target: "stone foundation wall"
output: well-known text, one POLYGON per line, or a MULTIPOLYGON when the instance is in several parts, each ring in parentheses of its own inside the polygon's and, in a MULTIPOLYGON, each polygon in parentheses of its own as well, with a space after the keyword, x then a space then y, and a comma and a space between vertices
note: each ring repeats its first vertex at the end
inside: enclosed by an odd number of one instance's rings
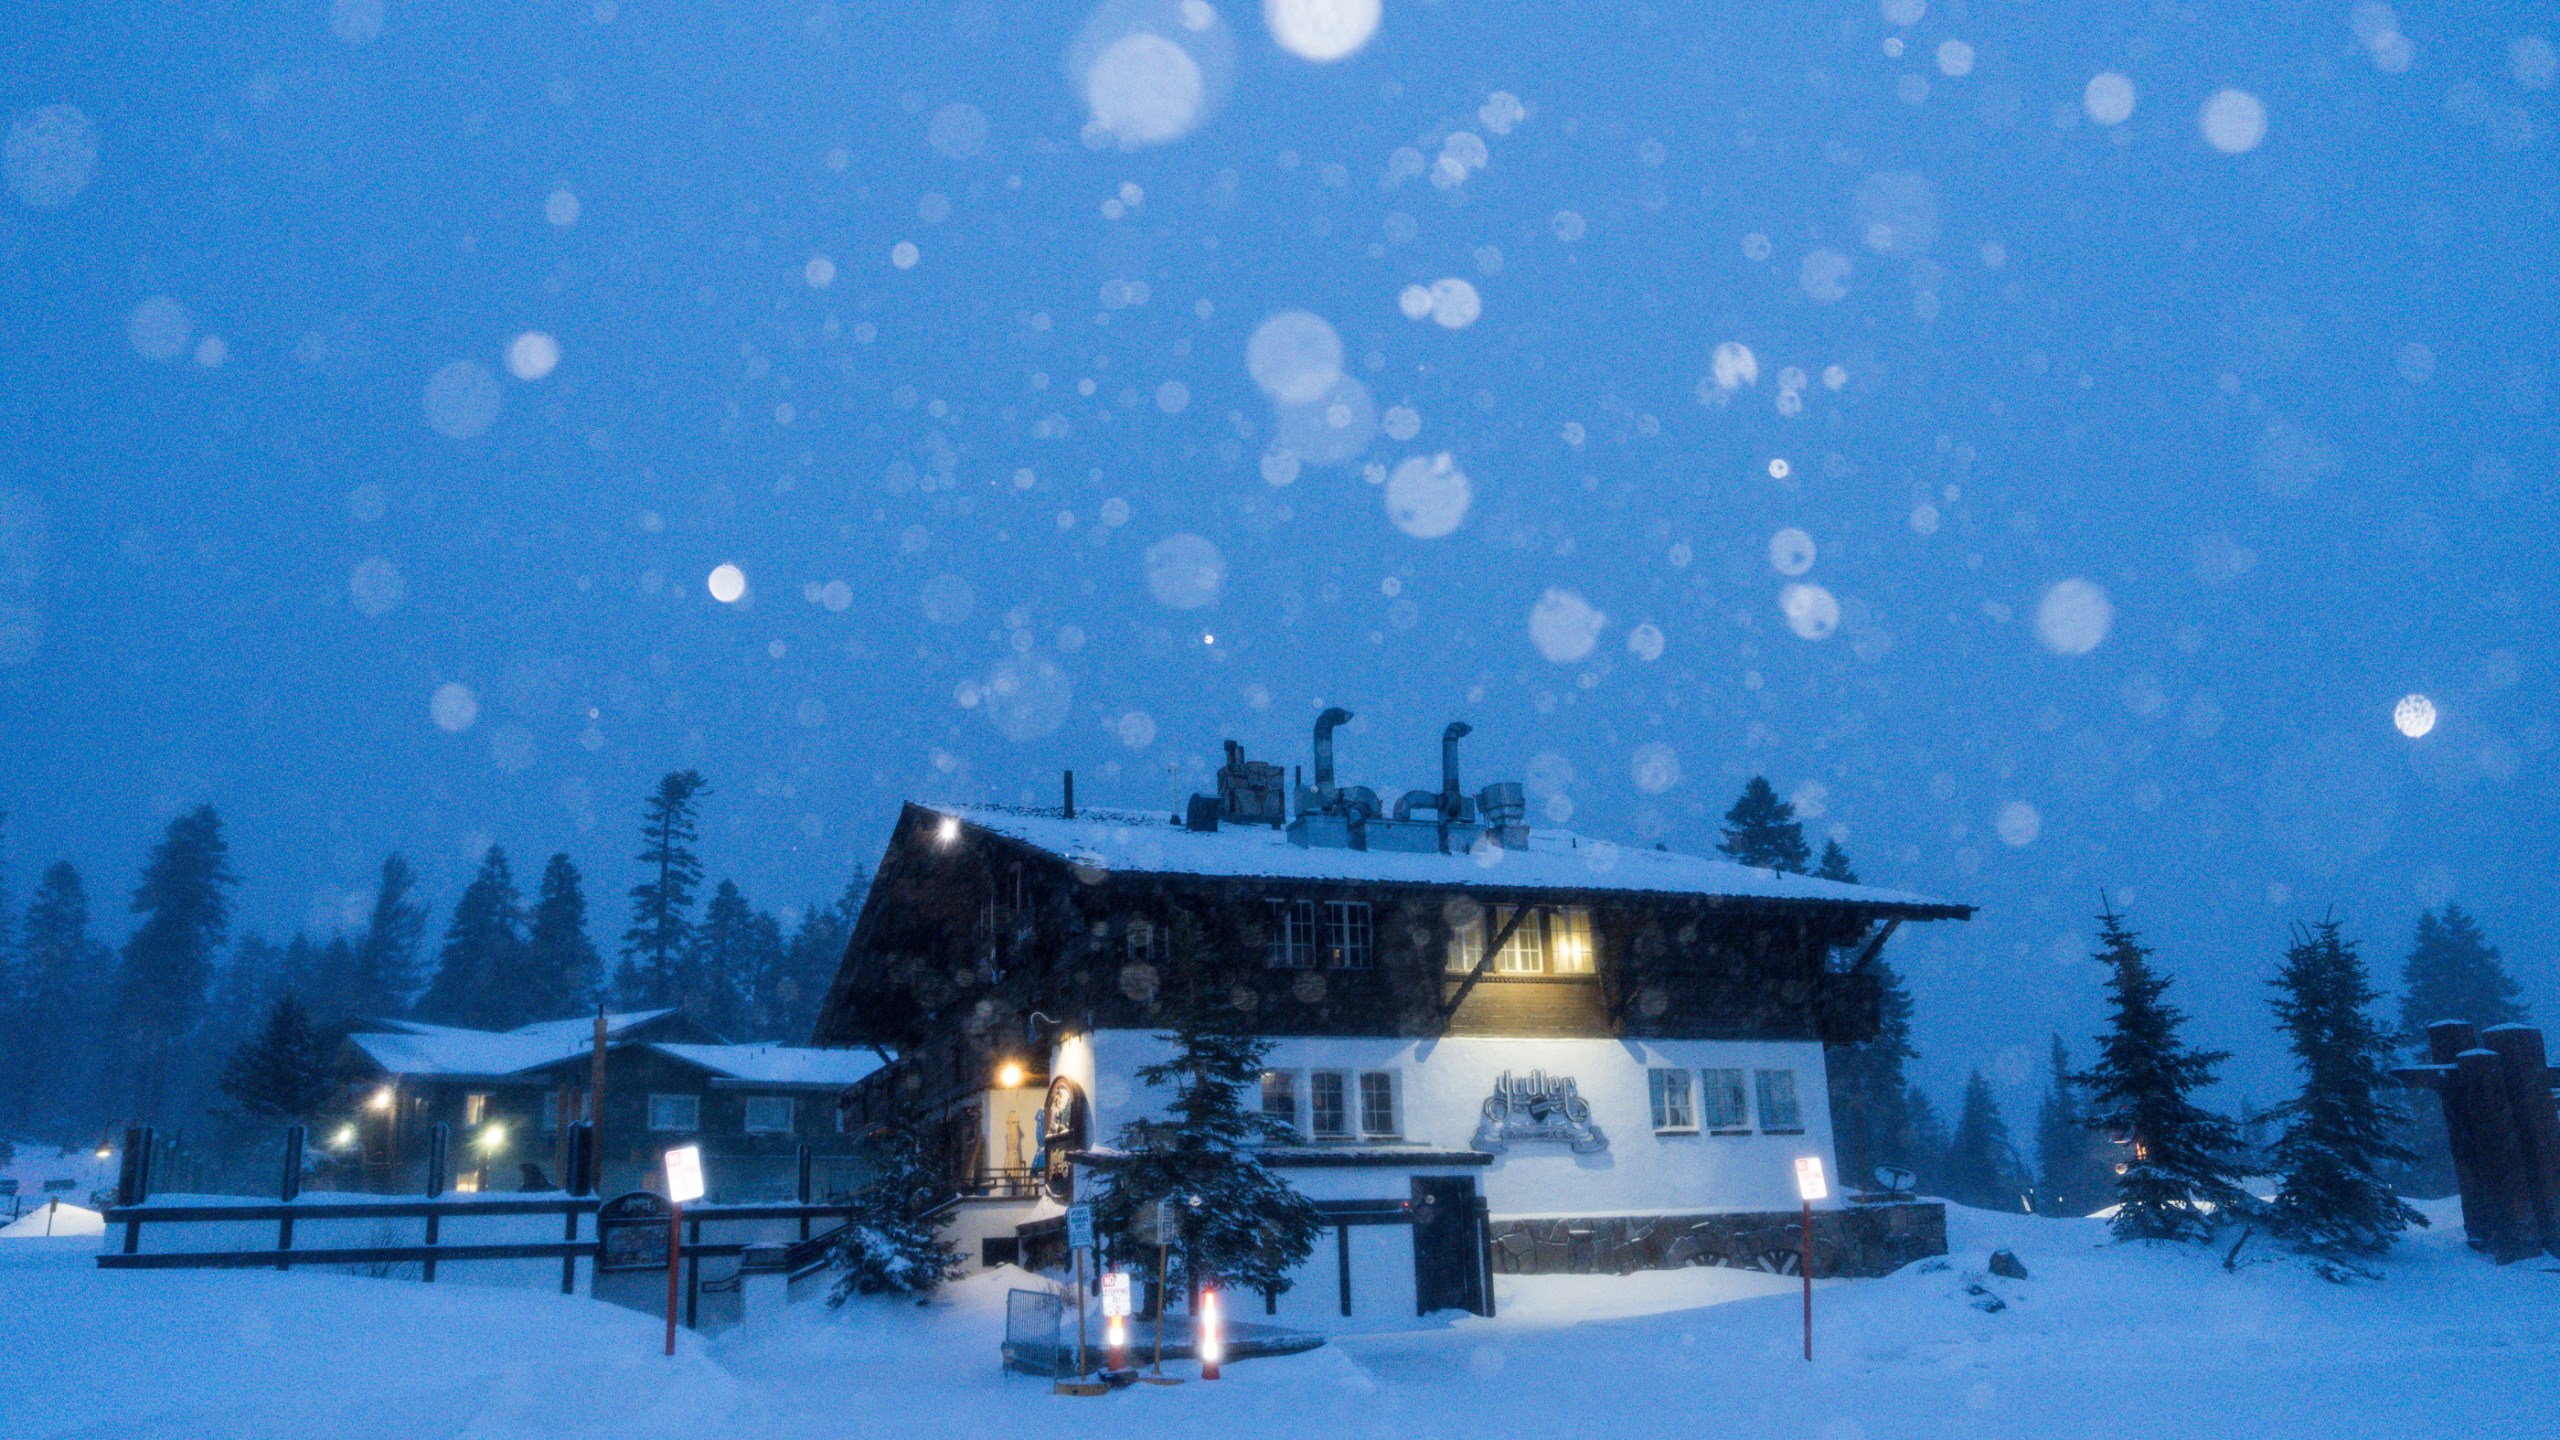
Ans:
MULTIPOLYGON (((1494 1267, 1505 1274, 1627 1274, 1638 1270, 1713 1265, 1797 1273, 1802 1249, 1801 1212, 1754 1212, 1575 1219, 1492 1219, 1494 1267)), ((1882 1276, 1911 1261, 1947 1253, 1945 1212, 1942 1204, 1917 1201, 1866 1205, 1814 1214, 1814 1273, 1818 1278, 1882 1276)))

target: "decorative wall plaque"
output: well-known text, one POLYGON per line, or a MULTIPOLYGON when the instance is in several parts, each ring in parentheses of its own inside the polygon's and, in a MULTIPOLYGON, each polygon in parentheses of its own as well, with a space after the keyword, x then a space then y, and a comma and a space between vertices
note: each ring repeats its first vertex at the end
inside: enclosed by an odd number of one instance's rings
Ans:
POLYGON ((1063 1203, 1074 1199, 1074 1176, 1070 1153, 1084 1148, 1088 1142, 1088 1109, 1080 1089, 1071 1080, 1061 1077, 1054 1081, 1044 1102, 1041 1124, 1041 1158, 1045 1187, 1050 1197, 1063 1203))
POLYGON ((1571 1077, 1549 1077, 1540 1069, 1522 1080, 1506 1070, 1496 1081, 1492 1095, 1483 1103, 1481 1120, 1471 1143, 1474 1149, 1489 1153, 1505 1153, 1513 1143, 1524 1141, 1563 1141, 1574 1153, 1591 1153, 1607 1148, 1606 1134, 1592 1121, 1589 1105, 1578 1095, 1575 1082, 1571 1077))

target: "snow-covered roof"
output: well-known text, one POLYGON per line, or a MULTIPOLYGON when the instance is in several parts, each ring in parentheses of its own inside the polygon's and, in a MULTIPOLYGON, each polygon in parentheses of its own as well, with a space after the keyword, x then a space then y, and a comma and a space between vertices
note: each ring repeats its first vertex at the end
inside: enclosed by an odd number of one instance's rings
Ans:
POLYGON ((499 1078, 582 1054, 592 1041, 571 1039, 437 1028, 431 1033, 354 1033, 347 1041, 389 1075, 499 1078))
POLYGON ((1836 882, 1671 851, 1616 844, 1553 828, 1532 829, 1525 852, 1487 845, 1465 855, 1300 846, 1268 826, 1231 825, 1200 833, 1172 822, 1166 813, 1081 808, 1072 819, 1054 809, 928 804, 922 809, 1100 870, 1215 877, 1421 885, 1500 891, 1572 890, 1764 900, 1843 903, 1913 918, 1964 918, 1972 907, 1904 891, 1836 882))
POLYGON ((880 1069, 885 1062, 873 1050, 798 1047, 775 1044, 716 1045, 657 1042, 646 1047, 714 1072, 721 1078, 749 1084, 837 1089, 849 1086, 880 1069))
MULTIPOLYGON (((579 1016, 566 1019, 535 1022, 505 1032, 517 1036, 542 1038, 561 1037, 591 1045, 594 1022, 594 1016, 579 1016)), ((609 1037, 676 1013, 673 1007, 629 1012, 612 1012, 605 1016, 609 1037)))

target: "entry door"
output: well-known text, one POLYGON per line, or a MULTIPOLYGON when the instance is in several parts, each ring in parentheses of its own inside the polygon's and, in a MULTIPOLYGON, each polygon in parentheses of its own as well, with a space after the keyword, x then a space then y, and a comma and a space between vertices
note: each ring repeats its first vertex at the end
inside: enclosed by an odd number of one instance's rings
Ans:
POLYGON ((1482 1251, 1476 1215, 1476 1188, 1473 1178, 1452 1178, 1416 1178, 1411 1181, 1413 1212, 1413 1243, 1418 1313, 1449 1309, 1485 1314, 1482 1251))

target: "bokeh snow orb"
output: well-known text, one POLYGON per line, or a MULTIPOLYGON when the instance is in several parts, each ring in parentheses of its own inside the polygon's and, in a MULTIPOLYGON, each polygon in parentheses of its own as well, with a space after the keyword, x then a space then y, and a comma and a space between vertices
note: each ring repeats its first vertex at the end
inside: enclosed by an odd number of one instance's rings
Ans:
POLYGON ((1608 617, 1575 592, 1550 587, 1533 607, 1527 624, 1533 644, 1545 659, 1558 664, 1576 663, 1591 655, 1608 617))
POLYGON ((949 572, 931 577, 918 594, 921 608, 928 621, 939 624, 958 624, 967 621, 973 612, 976 595, 974 588, 964 577, 949 572))
POLYGON ((0 170, 11 193, 30 208, 51 209, 67 205, 90 181, 99 152, 95 127, 81 110, 67 103, 44 106, 10 124, 4 152, 0 152, 0 170))
POLYGON ((803 279, 811 288, 822 289, 830 287, 837 276, 837 267, 832 258, 822 253, 811 257, 803 267, 803 279))
POLYGON ((1185 136, 1198 122, 1206 97, 1205 79, 1191 53, 1164 37, 1149 33, 1135 33, 1121 37, 1103 50, 1085 76, 1085 96, 1094 123, 1129 147, 1160 144, 1185 136))
POLYGON ((1869 249, 1884 255, 1915 256, 1932 248, 1940 232, 1939 204, 1936 186, 1920 174, 1904 171, 1872 173, 1861 181, 1851 196, 1854 231, 1869 249))
POLYGON ((1375 436, 1378 424, 1376 407, 1368 389, 1359 380, 1343 374, 1313 401, 1302 404, 1283 404, 1277 407, 1276 429, 1279 444, 1308 464, 1333 465, 1352 460, 1365 451, 1375 436))
POLYGON ((1154 743, 1158 733, 1157 723, 1145 712, 1133 710, 1122 715, 1110 726, 1119 741, 1130 749, 1142 750, 1154 743))
POLYGON ((366 617, 379 617, 397 606, 405 595, 405 581, 397 566, 380 557, 370 557, 355 566, 350 575, 350 596, 355 608, 366 617))
POLYGON ((1167 380, 1159 384, 1154 397, 1156 406, 1160 412, 1169 415, 1181 413, 1189 407, 1192 397, 1189 387, 1180 380, 1167 380))
POLYGON ((1847 255, 1835 249, 1819 248, 1809 253, 1800 264, 1799 283, 1804 293, 1818 303, 1835 303, 1849 293, 1853 264, 1847 255))
POLYGON ((1637 747, 1631 754, 1631 778, 1637 789, 1645 794, 1661 794, 1677 784, 1681 776, 1681 769, 1676 751, 1667 743, 1651 742, 1637 747))
POLYGON ((2254 149, 2263 141, 2268 126, 2263 103, 2253 94, 2235 89, 2223 89, 2205 99, 2199 110, 2198 123, 2202 135, 2213 148, 2227 154, 2242 154, 2254 149))
POLYGON ((1148 588, 1159 603, 1178 610, 1199 609, 1217 602, 1227 575, 1226 563, 1214 543, 1196 534, 1182 533, 1169 536, 1148 548, 1143 559, 1148 588))
POLYGON ((576 194, 565 187, 553 190, 546 198, 544 208, 546 220, 555 227, 566 228, 575 224, 580 217, 582 206, 576 194))
POLYGON ((1779 574, 1792 577, 1805 574, 1813 566, 1816 556, 1816 546, 1811 536, 1801 528, 1789 527, 1776 532, 1771 538, 1768 548, 1769 563, 1779 574))
POLYGON ((478 437, 492 428, 503 406, 503 393, 494 375, 485 367, 473 361, 453 361, 433 373, 422 395, 422 408, 430 427, 449 438, 460 440, 478 437))
POLYGON ((1409 406, 1396 406, 1388 409, 1381 418, 1382 428, 1391 439, 1400 442, 1412 441, 1418 434, 1422 426, 1422 418, 1417 410, 1409 406))
POLYGON ((333 36, 354 47, 366 44, 379 37, 385 18, 385 0, 332 0, 330 25, 333 36))
POLYGON ((1780 593, 1780 608, 1792 633, 1805 640, 1819 641, 1827 638, 1837 630, 1841 616, 1841 608, 1836 597, 1825 587, 1807 582, 1785 586, 1780 593))
POLYGON ((1455 329, 1465 328, 1481 316, 1482 308, 1481 298, 1474 286, 1463 278, 1449 277, 1435 282, 1429 289, 1431 318, 1444 328, 1455 329))
POLYGON ((1433 299, 1430 287, 1418 283, 1406 285, 1399 293, 1398 302, 1400 311, 1409 319, 1419 321, 1430 317, 1433 310, 1433 299))
POLYGON ((2130 78, 2120 73, 2110 71, 2097 74, 2088 81, 2082 97, 2083 109, 2090 119, 2101 125, 2112 126, 2125 122, 2133 113, 2136 101, 2136 88, 2130 78))
POLYGON ((2035 842, 2041 832, 2042 818, 2035 806, 2023 801, 2012 801, 2002 806, 1995 816, 1994 828, 2002 842, 2014 848, 2022 848, 2035 842))
POLYGON ((186 351, 192 338, 192 316, 183 305, 168 296, 151 296, 138 303, 128 317, 127 337, 134 350, 145 359, 157 362, 173 360, 186 351))
POLYGON ((1073 699, 1073 684, 1062 668, 1045 657, 1017 656, 994 665, 982 690, 983 708, 990 722, 1007 738, 1018 743, 1040 739, 1056 731, 1069 714, 1073 699))
POLYGON ((2424 694, 2412 693, 2401 698, 2394 707, 2393 723, 2399 734, 2412 739, 2421 738, 2431 732, 2437 721, 2437 710, 2431 699, 2424 694))
POLYGON ((470 728, 477 720, 480 708, 476 695, 471 688, 458 682, 449 682, 435 689, 430 700, 430 715, 434 724, 448 733, 459 733, 470 728))
POLYGON ((1321 63, 1339 61, 1361 50, 1372 38, 1381 20, 1381 0, 1265 0, 1264 15, 1274 39, 1282 48, 1304 59, 1321 63))
POLYGON ((734 604, 746 596, 747 582, 742 569, 733 563, 723 562, 710 571, 706 581, 708 591, 715 600, 723 604, 734 604))
POLYGON ((1384 502, 1391 522, 1406 535, 1424 539, 1444 538, 1460 527, 1472 503, 1472 483, 1448 452, 1428 456, 1412 456, 1399 463, 1390 474, 1385 487, 1384 502))
POLYGON ((988 117, 977 106, 963 102, 952 102, 937 108, 928 122, 927 138, 930 147, 945 158, 964 159, 974 156, 984 149, 989 133, 988 117))
POLYGON ((1665 633, 1656 625, 1650 622, 1643 622, 1630 629, 1626 643, 1628 651, 1642 662, 1650 663, 1659 660, 1665 649, 1665 633))
POLYGON ((556 339, 546 332, 528 331, 516 337, 509 346, 506 361, 509 372, 518 380, 530 382, 547 377, 557 366, 561 358, 561 349, 556 339))
POLYGON ((900 270, 912 269, 920 260, 920 249, 914 242, 901 240, 892 246, 890 256, 893 267, 900 270))
POLYGON ((1247 341, 1246 358, 1249 374, 1260 389, 1281 404, 1308 404, 1324 396, 1342 376, 1344 346, 1333 326, 1320 317, 1301 309, 1276 313, 1258 325, 1247 341))
POLYGON ((2104 589, 2089 580, 2074 577, 2049 586, 2038 604, 2033 624, 2039 641, 2052 653, 2065 656, 2085 655, 2098 647, 2110 634, 2116 610, 2104 589))
POLYGON ((1759 375, 1759 366, 1755 353, 1747 346, 1733 340, 1717 344, 1712 355, 1712 375, 1717 388, 1726 391, 1734 391, 1747 386, 1755 386, 1759 375))

